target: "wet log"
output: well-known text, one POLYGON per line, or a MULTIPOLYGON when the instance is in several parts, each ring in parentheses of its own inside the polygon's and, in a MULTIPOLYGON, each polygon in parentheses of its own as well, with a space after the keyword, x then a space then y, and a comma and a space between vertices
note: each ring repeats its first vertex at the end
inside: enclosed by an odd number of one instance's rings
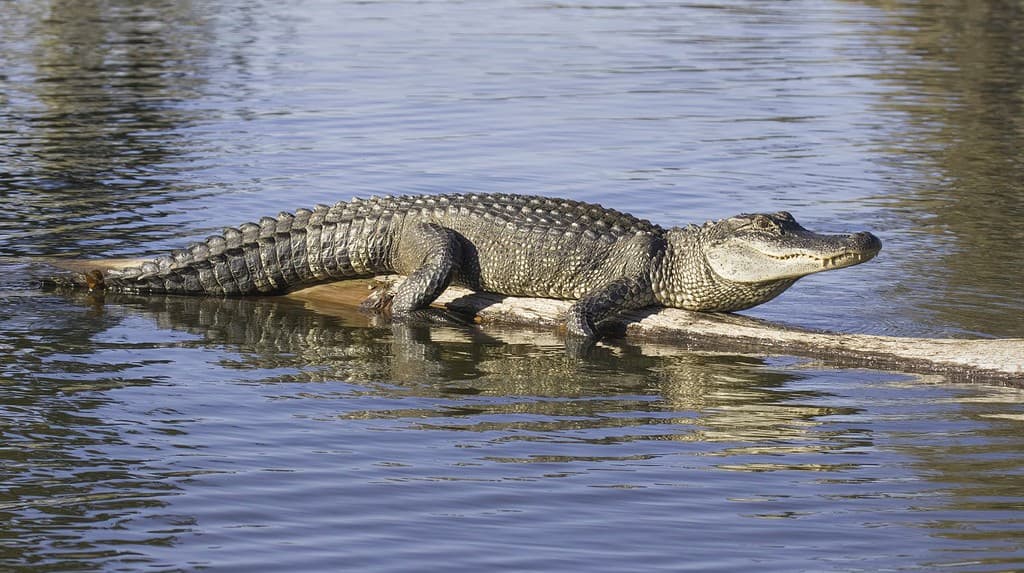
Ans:
MULTIPOLYGON (((625 314, 623 327, 617 332, 630 342, 658 343, 688 350, 725 351, 770 355, 792 355, 816 358, 839 366, 883 369, 905 372, 942 374, 955 381, 978 381, 1024 387, 1024 339, 939 339, 836 333, 801 329, 735 314, 693 312, 675 309, 653 308, 625 314)), ((572 302, 548 299, 504 296, 451 287, 434 304, 464 315, 472 315, 479 324, 501 324, 549 330, 561 329, 565 314, 572 302)), ((306 302, 308 306, 323 310, 333 304, 355 305, 366 296, 371 281, 346 281, 313 287, 288 295, 306 302)), ((394 280, 394 277, 378 277, 378 280, 394 280)))

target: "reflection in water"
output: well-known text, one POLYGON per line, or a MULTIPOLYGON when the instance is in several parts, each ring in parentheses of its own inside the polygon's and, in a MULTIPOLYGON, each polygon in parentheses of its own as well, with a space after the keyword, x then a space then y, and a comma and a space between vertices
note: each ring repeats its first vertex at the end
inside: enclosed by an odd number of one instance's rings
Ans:
MULTIPOLYGON (((1019 223, 1024 217, 1024 106, 1024 54, 1019 45, 1024 33, 1024 14, 1019 3, 996 0, 960 0, 952 2, 906 2, 882 3, 888 17, 878 29, 898 50, 889 50, 893 57, 880 76, 892 88, 879 105, 885 110, 907 116, 900 124, 906 132, 892 134, 898 139, 888 153, 915 172, 910 178, 916 185, 908 195, 895 197, 895 205, 916 224, 913 231, 946 246, 942 259, 935 260, 923 244, 908 245, 905 264, 915 267, 914 280, 926 281, 930 287, 913 289, 930 297, 919 305, 935 315, 937 321, 999 336, 1024 336, 1024 315, 1020 308, 1024 263, 1024 227, 1019 223)), ((914 292, 902 292, 900 298, 916 296, 914 292)))
MULTIPOLYGON (((1024 397, 1019 390, 992 389, 983 395, 975 395, 968 391, 953 399, 938 399, 958 404, 955 422, 942 433, 922 432, 893 449, 909 456, 921 470, 922 479, 948 494, 923 515, 921 524, 934 538, 943 540, 947 557, 926 564, 937 569, 941 566, 958 566, 965 561, 959 558, 969 552, 977 552, 970 561, 972 571, 1019 571, 1024 564, 1024 553, 1020 541, 1022 537, 1021 502, 1024 492, 1021 428, 1024 418, 1020 406, 1024 397), (976 515, 981 519, 964 520, 963 515, 976 515)), ((893 407, 892 420, 914 420, 912 415, 893 407)))
MULTIPOLYGON (((1018 528, 1004 501, 1024 497, 1013 476, 1019 467, 1017 421, 993 421, 991 401, 959 421, 951 411, 961 402, 971 409, 972 390, 952 401, 944 388, 914 384, 872 385, 838 374, 808 372, 807 385, 797 370, 769 368, 764 359, 680 352, 660 347, 604 347, 585 361, 567 356, 553 335, 514 331, 367 325, 367 317, 342 310, 330 315, 310 311, 293 301, 107 295, 100 300, 77 292, 69 297, 25 297, 5 304, 32 304, 67 321, 45 327, 6 318, 0 343, 15 352, 3 361, 4 443, 3 483, 13 484, 0 507, 10 526, 0 532, 14 541, 12 554, 57 561, 72 546, 92 562, 103 562, 108 544, 93 533, 114 523, 131 523, 135 540, 149 552, 160 543, 195 547, 191 534, 225 510, 175 503, 175 495, 229 475, 244 490, 264 491, 262 472, 277 471, 340 474, 346 497, 361 489, 418 483, 432 492, 438 482, 524 483, 571 479, 601 487, 650 488, 681 480, 689 487, 731 483, 729 475, 758 475, 737 500, 753 519, 798 519, 820 516, 841 527, 847 514, 859 526, 865 506, 884 512, 898 499, 914 500, 907 519, 948 539, 1003 544, 1018 528), (118 395, 154 384, 156 401, 132 414, 133 405, 115 403, 118 395), (934 482, 926 486, 893 473, 906 455, 934 482), (29 549, 23 541, 40 535, 61 537, 67 543, 29 549), (951 519, 984 515, 994 532, 984 533, 981 520, 950 530, 951 519), (26 368, 18 348, 52 348, 37 355, 38 367, 26 368), (238 387, 257 391, 227 412, 224 402, 237 399, 238 387), (309 457, 317 451, 344 458, 309 457), (984 449, 972 445, 987 432, 984 449), (658 477, 643 477, 648 463, 658 477), (165 379, 167 368, 184 371, 165 379), (242 421, 249 412, 262 419, 242 421)), ((1019 394, 1007 390, 1004 412, 1019 412, 1019 394)), ((1013 563, 1005 551, 992 557, 992 563, 1013 563)))
POLYGON ((101 392, 129 384, 144 385, 158 380, 144 375, 128 379, 123 373, 136 365, 105 362, 92 337, 117 325, 118 319, 57 301, 53 307, 33 306, 37 314, 24 312, 24 306, 35 302, 30 296, 0 296, 0 525, 0 562, 7 567, 31 566, 34 562, 62 563, 77 570, 101 569, 104 561, 123 552, 104 542, 102 531, 122 527, 143 515, 152 531, 163 530, 163 535, 142 538, 146 544, 172 543, 173 533, 187 526, 188 518, 164 514, 162 498, 177 491, 176 483, 150 467, 148 453, 128 446, 124 426, 97 413, 113 400, 101 392))
MULTIPOLYGON (((800 401, 823 395, 783 389, 795 376, 766 370, 759 359, 704 355, 648 356, 625 349, 606 349, 587 362, 567 357, 557 339, 539 347, 522 333, 500 333, 501 340, 470 330, 367 327, 362 315, 342 313, 335 317, 311 312, 288 300, 246 300, 108 295, 103 301, 78 293, 69 301, 59 297, 20 296, 2 299, 0 406, 0 469, 1 558, 7 563, 86 561, 88 569, 125 557, 98 532, 130 527, 132 543, 149 548, 172 543, 195 529, 197 518, 167 507, 188 479, 218 471, 216 463, 173 462, 175 448, 200 451, 207 438, 187 436, 197 421, 166 407, 148 406, 135 415, 116 403, 117 390, 165 384, 163 355, 181 348, 218 349, 211 357, 224 372, 236 372, 246 383, 275 388, 275 400, 335 404, 321 422, 336 424, 396 424, 406 432, 456 432, 455 444, 481 451, 477 463, 516 464, 652 460, 654 453, 638 453, 629 445, 637 441, 703 443, 704 453, 729 457, 742 454, 821 453, 869 445, 869 439, 845 432, 815 431, 822 416, 857 414, 855 407, 802 406, 800 401), (140 319, 182 333, 154 343, 137 341, 140 334, 126 335, 140 319), (62 320, 42 324, 13 309, 24 304, 62 320), (527 453, 520 447, 507 451, 510 441, 535 445, 527 453), (157 437, 164 433, 173 439, 169 445, 157 437), (118 412, 113 420, 97 411, 118 412)), ((779 463, 775 469, 820 469, 818 463, 779 463)), ((722 467, 763 471, 763 464, 736 462, 722 467)), ((225 388, 213 388, 211 396, 225 394, 225 388)), ((158 392, 175 394, 173 385, 158 392)), ((178 354, 179 369, 188 361, 178 354)))
MULTIPOLYGON (((474 431, 519 429, 543 433, 571 429, 634 428, 636 435, 618 435, 614 440, 661 439, 714 442, 754 442, 780 440, 783 450, 831 451, 865 443, 860 437, 816 432, 816 419, 832 415, 855 415, 857 409, 802 405, 802 401, 819 399, 824 395, 783 389, 796 375, 766 369, 762 359, 683 353, 669 349, 648 355, 629 348, 599 348, 584 360, 567 356, 558 338, 519 331, 498 331, 495 338, 476 330, 394 324, 386 328, 366 328, 366 317, 340 308, 337 317, 311 312, 288 300, 219 299, 182 297, 147 297, 107 294, 102 301, 94 301, 96 312, 144 316, 160 326, 202 336, 204 345, 230 345, 238 354, 220 361, 223 367, 249 372, 288 372, 263 379, 269 383, 351 382, 379 396, 440 399, 426 408, 354 410, 344 415, 348 418, 411 419, 418 430, 431 427, 430 419, 444 419, 443 427, 474 431), (490 416, 515 416, 508 426, 488 420, 490 416), (614 418, 606 417, 610 410, 618 412, 614 418)), ((612 439, 599 432, 596 442, 612 439)), ((308 386, 303 397, 312 397, 308 386)))
POLYGON ((782 389, 795 374, 766 370, 761 359, 681 353, 668 349, 660 355, 645 354, 629 348, 599 348, 584 360, 567 356, 559 338, 520 331, 486 331, 395 324, 382 328, 366 327, 367 317, 340 307, 334 316, 307 311, 294 301, 275 299, 235 299, 107 294, 98 299, 76 292, 73 297, 95 303, 96 312, 144 316, 162 327, 201 336, 205 345, 230 345, 238 354, 220 365, 244 371, 289 371, 263 381, 287 383, 346 381, 371 388, 382 395, 435 398, 459 403, 472 396, 473 406, 459 406, 459 414, 448 409, 354 411, 346 416, 427 419, 441 417, 470 421, 491 415, 540 414, 537 427, 517 425, 532 430, 587 427, 664 425, 669 438, 683 425, 687 440, 756 441, 766 437, 797 440, 814 426, 815 418, 856 410, 799 406, 800 399, 818 397, 782 389), (605 408, 641 410, 640 419, 620 418, 615 422, 598 414, 605 408), (681 420, 665 412, 693 411, 699 415, 681 420), (551 417, 562 418, 552 427, 548 421, 551 417), (637 397, 622 402, 623 394, 637 397))
POLYGON ((196 66, 210 46, 205 18, 188 3, 166 0, 152 2, 81 0, 54 0, 48 3, 7 3, 3 9, 34 11, 34 19, 10 19, 34 27, 12 36, 32 45, 19 47, 30 55, 32 81, 7 94, 9 105, 0 106, 0 124, 11 126, 5 136, 8 167, 0 171, 0 197, 5 205, 0 221, 0 255, 20 255, 63 251, 97 253, 128 238, 153 237, 168 231, 168 225, 159 223, 160 216, 169 214, 165 205, 194 193, 180 182, 170 187, 167 180, 179 170, 170 166, 188 145, 178 131, 195 119, 185 102, 196 97, 205 77, 196 66))
MULTIPOLYGON (((167 187, 168 167, 184 145, 176 130, 192 120, 184 105, 204 81, 192 64, 209 48, 203 18, 181 2, 105 2, 89 0, 55 0, 51 2, 5 2, 0 23, 2 78, 16 80, 0 84, 0 203, 0 255, 100 251, 126 238, 162 232, 152 210, 191 191, 183 186, 167 187)), ((175 481, 151 470, 145 448, 132 448, 117 424, 97 413, 113 400, 95 391, 158 382, 159 376, 124 377, 124 371, 144 365, 110 362, 92 338, 117 324, 117 318, 62 305, 57 308, 35 306, 32 296, 0 296, 0 438, 0 518, 0 561, 8 566, 60 562, 84 569, 100 569, 105 558, 131 553, 129 541, 119 550, 102 541, 103 531, 123 527, 144 515, 150 529, 164 534, 141 537, 150 546, 169 542, 191 519, 162 514, 162 498, 176 490, 175 481)), ((24 268, 4 267, 5 275, 24 279, 24 268)))

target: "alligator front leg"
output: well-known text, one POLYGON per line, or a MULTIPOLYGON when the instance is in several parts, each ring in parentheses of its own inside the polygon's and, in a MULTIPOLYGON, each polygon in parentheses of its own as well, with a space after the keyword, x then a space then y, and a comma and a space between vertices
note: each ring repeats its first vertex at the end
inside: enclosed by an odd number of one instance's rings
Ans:
POLYGON ((649 282, 633 277, 623 277, 602 285, 584 296, 571 306, 568 312, 566 325, 569 335, 594 340, 597 336, 597 327, 604 320, 623 310, 642 308, 655 303, 649 282))

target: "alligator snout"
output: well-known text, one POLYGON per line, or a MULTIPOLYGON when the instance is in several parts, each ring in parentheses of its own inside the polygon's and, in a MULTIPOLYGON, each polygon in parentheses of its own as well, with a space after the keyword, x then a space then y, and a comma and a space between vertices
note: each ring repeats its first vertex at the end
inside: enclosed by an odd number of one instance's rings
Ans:
POLYGON ((871 233, 867 232, 860 232, 850 235, 850 247, 865 256, 864 260, 870 259, 881 250, 882 246, 880 239, 871 233))

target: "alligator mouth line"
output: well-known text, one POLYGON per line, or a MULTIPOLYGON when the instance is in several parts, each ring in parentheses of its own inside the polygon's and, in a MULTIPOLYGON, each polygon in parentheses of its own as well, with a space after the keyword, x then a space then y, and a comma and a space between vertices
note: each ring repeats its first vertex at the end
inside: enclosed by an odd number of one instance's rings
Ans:
POLYGON ((869 260, 875 253, 869 253, 846 252, 830 257, 820 257, 812 255, 799 253, 784 255, 773 255, 766 253, 762 253, 770 259, 783 261, 797 259, 808 259, 816 262, 820 265, 822 269, 830 269, 848 266, 869 260))

